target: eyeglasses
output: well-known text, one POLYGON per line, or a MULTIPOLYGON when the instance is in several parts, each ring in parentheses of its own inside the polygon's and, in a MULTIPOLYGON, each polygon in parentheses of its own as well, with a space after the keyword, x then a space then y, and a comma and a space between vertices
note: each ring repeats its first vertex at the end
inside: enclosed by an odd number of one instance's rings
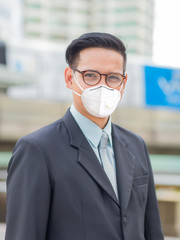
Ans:
POLYGON ((101 80, 102 75, 106 76, 105 77, 105 81, 108 86, 112 88, 115 88, 121 85, 126 77, 125 75, 118 73, 116 73, 102 74, 97 71, 91 70, 81 71, 77 69, 71 67, 72 69, 73 70, 78 72, 82 74, 83 80, 87 85, 92 86, 93 86, 99 83, 101 80))

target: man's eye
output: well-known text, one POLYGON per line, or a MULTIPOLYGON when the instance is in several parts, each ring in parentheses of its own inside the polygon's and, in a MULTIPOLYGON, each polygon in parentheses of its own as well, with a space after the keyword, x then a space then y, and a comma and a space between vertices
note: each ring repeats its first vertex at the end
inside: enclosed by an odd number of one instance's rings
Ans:
POLYGON ((108 80, 115 81, 120 81, 121 79, 121 77, 120 76, 112 75, 108 77, 108 80))
POLYGON ((85 76, 87 78, 97 78, 97 75, 93 73, 86 73, 85 76))

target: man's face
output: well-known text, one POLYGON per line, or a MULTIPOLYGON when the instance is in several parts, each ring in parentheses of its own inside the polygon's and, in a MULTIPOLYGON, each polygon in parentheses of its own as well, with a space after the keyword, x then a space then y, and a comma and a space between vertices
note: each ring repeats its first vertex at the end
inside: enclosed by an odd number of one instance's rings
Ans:
MULTIPOLYGON (((79 71, 93 70, 97 71, 102 74, 114 73, 118 73, 123 74, 123 58, 121 54, 120 53, 113 50, 106 49, 102 48, 89 48, 82 50, 79 55, 78 63, 76 67, 76 69, 81 70, 79 71)), ((68 87, 81 95, 82 91, 77 84, 74 79, 72 70, 69 66, 65 71, 65 77, 67 89, 68 87)), ((81 97, 73 93, 73 103, 76 108, 79 112, 87 117, 91 117, 87 115, 90 115, 84 107, 84 106, 81 100, 81 97)), ((82 74, 76 71, 75 72, 76 79, 82 88, 85 89, 90 87, 92 86, 87 85, 83 80, 82 74)), ((101 80, 97 85, 107 85, 105 81, 105 76, 101 76, 101 80)), ((121 90, 121 94, 123 94, 124 89, 126 81, 126 78, 124 81, 123 87, 121 90)), ((119 91, 122 86, 120 86, 115 89, 119 91)))

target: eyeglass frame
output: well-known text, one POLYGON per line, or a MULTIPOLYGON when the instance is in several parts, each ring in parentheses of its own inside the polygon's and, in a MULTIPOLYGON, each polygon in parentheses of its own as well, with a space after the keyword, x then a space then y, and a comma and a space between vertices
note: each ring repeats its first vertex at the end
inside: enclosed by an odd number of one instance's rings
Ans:
POLYGON ((88 85, 89 86, 94 86, 98 84, 100 82, 103 75, 105 76, 105 81, 108 86, 112 88, 114 87, 112 87, 107 83, 107 79, 108 75, 115 74, 121 75, 122 79, 123 78, 122 82, 117 86, 113 88, 116 88, 122 85, 125 79, 126 79, 126 75, 118 73, 112 73, 114 72, 106 74, 102 74, 95 70, 89 70, 81 71, 75 68, 71 67, 71 69, 78 72, 82 74, 82 76, 84 83, 88 85), (85 82, 84 77, 84 75, 87 71, 88 73, 88 71, 98 73, 100 77, 99 81, 95 84, 92 85, 85 82))

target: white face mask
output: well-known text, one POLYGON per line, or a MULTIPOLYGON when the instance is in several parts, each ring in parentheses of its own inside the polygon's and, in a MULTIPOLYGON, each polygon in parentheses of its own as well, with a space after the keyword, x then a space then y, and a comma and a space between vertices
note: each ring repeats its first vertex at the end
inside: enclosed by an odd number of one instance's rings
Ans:
POLYGON ((76 82, 80 89, 83 91, 81 95, 74 91, 73 91, 76 95, 81 96, 81 99, 84 106, 89 113, 94 116, 97 117, 103 118, 108 116, 112 114, 116 108, 121 98, 121 93, 115 89, 110 88, 104 85, 101 85, 95 86, 85 89, 82 88, 76 79, 74 72, 73 71, 73 75, 76 82))

